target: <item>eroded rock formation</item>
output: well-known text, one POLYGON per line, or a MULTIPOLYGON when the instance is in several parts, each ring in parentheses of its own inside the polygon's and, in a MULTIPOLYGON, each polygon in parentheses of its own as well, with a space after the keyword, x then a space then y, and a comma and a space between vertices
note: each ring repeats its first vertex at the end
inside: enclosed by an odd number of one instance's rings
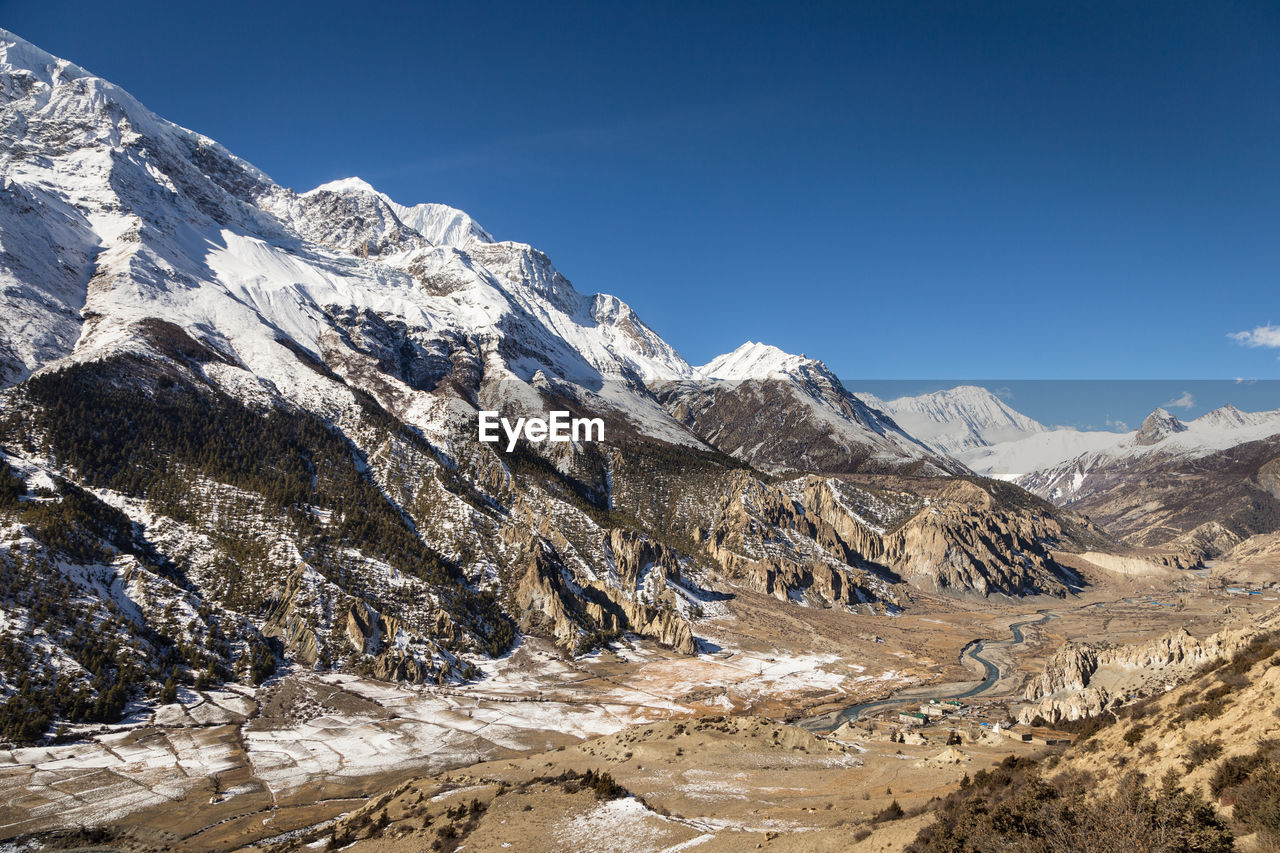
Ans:
POLYGON ((1280 611, 1273 611, 1247 628, 1228 629, 1198 640, 1183 628, 1146 643, 1127 645, 1112 645, 1092 643, 1066 643, 1050 657, 1041 673, 1028 684, 1023 697, 1029 702, 1017 713, 1020 722, 1029 723, 1039 718, 1049 723, 1088 718, 1137 699, 1163 692, 1189 679, 1203 665, 1228 659, 1260 635, 1274 629, 1280 620, 1280 611))

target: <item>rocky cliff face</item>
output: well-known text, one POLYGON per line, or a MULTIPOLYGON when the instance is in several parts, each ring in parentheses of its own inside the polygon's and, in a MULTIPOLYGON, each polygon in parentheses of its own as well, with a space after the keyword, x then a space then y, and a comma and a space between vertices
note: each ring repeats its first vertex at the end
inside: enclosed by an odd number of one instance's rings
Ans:
POLYGON ((879 603, 898 604, 898 598, 887 579, 877 573, 822 515, 801 503, 806 492, 805 480, 796 480, 777 488, 742 476, 719 502, 713 525, 695 529, 694 536, 725 573, 757 591, 785 600, 805 601, 824 607, 879 603))
POLYGON ((1064 523, 1051 508, 1034 501, 1023 507, 1007 501, 1008 489, 991 482, 988 487, 967 481, 951 481, 945 488, 931 489, 929 497, 899 493, 898 506, 915 512, 901 512, 884 527, 866 525, 851 504, 847 485, 843 494, 833 480, 811 484, 806 505, 843 534, 863 558, 885 566, 912 585, 932 591, 1020 594, 1042 593, 1061 594, 1082 582, 1073 571, 1057 564, 1050 552, 1053 548, 1075 542, 1086 532, 1077 519, 1064 523))
POLYGON ((926 512, 892 536, 887 544, 886 557, 911 583, 934 590, 972 591, 985 595, 996 592, 1016 595, 1038 593, 1061 595, 1083 582, 1072 571, 1057 564, 1049 550, 1064 539, 1063 529, 1055 518, 1035 514, 975 509, 971 507, 952 505, 926 512))
POLYGON ((610 640, 626 631, 651 638, 681 653, 693 654, 696 647, 690 623, 675 604, 665 584, 651 586, 660 596, 655 604, 638 596, 634 576, 628 588, 599 581, 574 578, 549 546, 531 544, 534 549, 525 559, 525 568, 513 592, 513 600, 522 630, 548 633, 572 651, 588 650, 597 642, 610 640))
POLYGON ((1187 427, 1173 414, 1162 408, 1158 408, 1144 419, 1134 439, 1135 443, 1142 446, 1152 446, 1162 441, 1168 436, 1187 431, 1187 427))
POLYGON ((1164 692, 1192 677, 1201 666, 1226 660, 1280 623, 1280 611, 1273 611, 1251 627, 1225 630, 1199 640, 1182 629, 1144 644, 1116 646, 1092 643, 1067 643, 1057 650, 1046 663, 1043 672, 1029 683, 1024 693, 1027 703, 1018 711, 1018 719, 1025 724, 1039 718, 1051 723, 1089 718, 1131 701, 1164 692))
POLYGON ((1162 547, 1153 558, 1170 568, 1186 569, 1203 567, 1205 561, 1227 553, 1242 541, 1241 537, 1218 521, 1209 521, 1177 537, 1162 547))
POLYGON ((806 477, 773 489, 757 484, 724 500, 716 528, 697 533, 725 570, 745 575, 754 589, 783 598, 803 590, 825 605, 861 603, 877 597, 896 604, 891 584, 904 580, 915 588, 976 594, 1062 594, 1082 580, 1055 562, 1049 550, 1069 542, 1073 537, 1051 513, 1003 505, 981 487, 968 483, 949 489, 950 496, 926 499, 913 492, 862 487, 830 478, 806 477), (782 553, 777 547, 761 548, 755 560, 741 556, 759 518, 773 527, 802 535, 820 549, 816 554, 782 553), (737 544, 739 552, 726 552, 725 544, 737 544))

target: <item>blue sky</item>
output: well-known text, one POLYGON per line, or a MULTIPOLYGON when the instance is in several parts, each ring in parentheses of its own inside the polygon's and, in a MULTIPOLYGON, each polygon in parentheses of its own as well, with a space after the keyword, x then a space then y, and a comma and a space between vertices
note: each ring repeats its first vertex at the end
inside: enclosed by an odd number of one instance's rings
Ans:
POLYGON ((1280 6, 1272 2, 732 3, 171 4, 3 0, 1 25, 124 86, 161 115, 214 137, 297 190, 356 173, 402 202, 440 201, 466 209, 495 235, 542 247, 581 290, 615 292, 696 364, 751 338, 823 359, 841 375, 862 377, 1149 378, 1280 378, 1280 6))

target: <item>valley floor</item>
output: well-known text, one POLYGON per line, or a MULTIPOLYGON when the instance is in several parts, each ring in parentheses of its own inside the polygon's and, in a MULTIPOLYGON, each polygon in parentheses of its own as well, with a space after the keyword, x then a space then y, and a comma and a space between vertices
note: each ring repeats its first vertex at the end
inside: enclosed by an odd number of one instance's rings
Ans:
POLYGON ((113 825, 126 832, 134 848, 225 849, 290 841, 293 834, 368 808, 369 798, 405 786, 387 807, 390 829, 370 849, 423 850, 430 803, 477 799, 484 811, 470 822, 467 850, 730 850, 762 844, 784 850, 901 849, 928 816, 875 824, 872 817, 895 801, 909 813, 957 786, 961 778, 1008 755, 1055 748, 992 730, 1048 655, 1067 639, 1143 640, 1182 626, 1201 636, 1275 606, 1274 595, 1229 593, 1227 568, 1139 577, 1100 571, 1086 593, 1066 599, 960 600, 919 594, 902 616, 819 611, 740 591, 723 614, 697 622, 701 653, 683 657, 634 639, 574 661, 543 640, 529 638, 473 684, 414 688, 333 673, 285 672, 262 687, 181 693, 180 702, 141 712, 130 723, 98 730, 74 743, 0 751, 0 839, 87 826, 113 825), (961 650, 978 637, 989 641, 983 655, 1000 669, 1000 678, 959 716, 910 734, 905 744, 889 740, 898 709, 883 710, 824 737, 784 722, 836 724, 835 711, 905 690, 905 697, 941 694, 974 685, 981 676, 961 650), (638 799, 599 800, 547 779, 594 769, 607 772, 638 799), (1024 642, 1011 643, 1008 626, 1047 612, 1055 618, 1024 627, 1024 642), (962 744, 946 746, 953 730, 962 744))

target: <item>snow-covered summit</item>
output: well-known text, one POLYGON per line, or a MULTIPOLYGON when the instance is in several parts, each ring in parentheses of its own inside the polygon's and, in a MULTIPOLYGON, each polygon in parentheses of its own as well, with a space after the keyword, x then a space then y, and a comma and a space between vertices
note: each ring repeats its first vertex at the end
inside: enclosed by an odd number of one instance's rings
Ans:
POLYGON ((1243 412, 1229 404, 1185 423, 1165 408, 1156 408, 1137 430, 1122 433, 1068 428, 1050 428, 1015 410, 987 388, 969 385, 917 396, 885 401, 865 392, 856 395, 871 407, 886 412, 902 429, 938 452, 945 453, 978 473, 1014 481, 1054 501, 1070 500, 1087 490, 1092 479, 1122 462, 1156 454, 1170 457, 1195 458, 1280 433, 1280 412, 1243 412))
POLYGON ((1123 433, 1065 428, 1058 428, 999 443, 970 455, 966 461, 978 472, 1014 480, 1041 472, 1046 477, 1056 471, 1088 471, 1117 461, 1152 454, 1161 454, 1188 457, 1202 456, 1248 442, 1260 440, 1280 433, 1280 411, 1244 412, 1231 405, 1226 405, 1185 423, 1166 409, 1158 408, 1147 417, 1139 429, 1123 433))
POLYGON ((1135 444, 1145 446, 1154 445, 1171 435, 1187 431, 1187 427, 1174 415, 1164 408, 1158 408, 1145 418, 1134 438, 1135 444))
POLYGON ((349 192, 367 193, 373 195, 382 195, 373 186, 363 179, 355 176, 348 177, 324 183, 302 194, 306 196, 324 192, 332 192, 336 193, 349 192))
POLYGON ((1211 411, 1195 419, 1192 423, 1204 428, 1214 428, 1228 430, 1264 425, 1276 418, 1277 413, 1272 411, 1256 412, 1244 412, 1233 405, 1227 404, 1211 411))
POLYGON ((463 249, 474 243, 494 243, 494 238, 465 212, 444 204, 430 203, 421 203, 411 206, 398 203, 385 193, 378 190, 362 178, 354 176, 327 182, 301 195, 305 197, 323 193, 348 193, 363 194, 379 198, 390 208, 404 225, 418 232, 432 244, 463 249))
POLYGON ((918 396, 907 396, 884 402, 873 395, 858 392, 858 396, 869 404, 886 412, 906 431, 936 449, 967 463, 977 449, 1046 431, 1045 426, 1012 408, 989 389, 972 385, 963 385, 918 396))
POLYGON ((339 372, 364 370, 361 359, 373 358, 405 395, 432 388, 450 375, 465 383, 530 382, 539 374, 604 394, 646 433, 696 443, 646 392, 645 380, 692 377, 692 368, 624 303, 611 296, 579 293, 542 253, 521 243, 497 243, 465 213, 441 204, 399 205, 358 177, 332 182, 300 194, 281 186, 213 141, 156 116, 118 87, 0 30, 0 384, 10 384, 67 359, 94 360, 122 352, 154 352, 146 333, 150 320, 169 322, 245 374, 244 381, 308 407, 324 408, 335 393, 315 371, 297 370, 300 351, 339 372))
POLYGON ((1149 415, 1138 430, 1121 433, 1059 429, 996 445, 969 462, 975 470, 1015 481, 1051 500, 1070 501, 1084 494, 1116 466, 1147 458, 1196 459, 1246 443, 1280 435, 1280 410, 1261 412, 1243 412, 1232 406, 1225 406, 1184 423, 1166 409, 1158 408, 1149 415))
POLYGON ((676 397, 684 411, 691 412, 704 431, 728 443, 723 449, 763 467, 803 469, 837 465, 842 457, 863 458, 870 466, 911 463, 927 473, 963 472, 964 467, 927 447, 893 421, 888 415, 853 395, 823 362, 764 343, 749 341, 733 351, 720 356, 695 370, 704 380, 676 397), (766 420, 784 419, 787 425, 782 436, 762 435, 754 419, 760 411, 766 420))
POLYGON ((748 341, 731 352, 723 354, 697 369, 700 374, 706 378, 733 381, 767 378, 773 376, 791 374, 803 366, 820 363, 801 355, 790 354, 775 346, 757 342, 748 341))
POLYGON ((423 203, 406 207, 387 198, 391 207, 404 223, 421 233, 434 244, 465 249, 475 243, 494 243, 494 238, 465 212, 443 204, 423 203))

